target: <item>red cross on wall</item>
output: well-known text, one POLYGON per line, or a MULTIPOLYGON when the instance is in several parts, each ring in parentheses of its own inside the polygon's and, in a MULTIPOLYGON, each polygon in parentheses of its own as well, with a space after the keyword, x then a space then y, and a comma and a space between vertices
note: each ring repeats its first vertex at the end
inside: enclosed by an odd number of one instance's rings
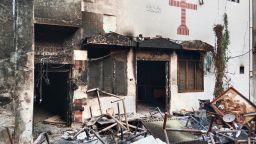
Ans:
POLYGON ((169 0, 169 4, 172 6, 180 7, 181 9, 181 23, 177 30, 177 34, 182 35, 189 35, 189 30, 187 26, 186 25, 186 9, 197 10, 197 6, 196 4, 188 3, 187 4, 186 0, 182 0, 178 1, 174 0, 169 0))

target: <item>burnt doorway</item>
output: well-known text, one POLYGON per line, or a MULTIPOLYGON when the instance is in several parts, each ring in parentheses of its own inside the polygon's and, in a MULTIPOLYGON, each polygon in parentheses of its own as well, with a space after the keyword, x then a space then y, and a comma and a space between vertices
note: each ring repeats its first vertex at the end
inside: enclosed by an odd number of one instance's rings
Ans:
POLYGON ((69 65, 49 64, 39 64, 35 66, 35 88, 34 111, 34 123, 41 122, 57 123, 69 125, 71 124, 71 109, 70 104, 72 99, 71 96, 70 80, 71 76, 71 66, 69 65))
POLYGON ((168 70, 168 62, 164 61, 137 61, 137 112, 149 111, 149 110, 153 108, 158 107, 163 111, 168 111, 169 100, 168 99, 168 78, 168 70))

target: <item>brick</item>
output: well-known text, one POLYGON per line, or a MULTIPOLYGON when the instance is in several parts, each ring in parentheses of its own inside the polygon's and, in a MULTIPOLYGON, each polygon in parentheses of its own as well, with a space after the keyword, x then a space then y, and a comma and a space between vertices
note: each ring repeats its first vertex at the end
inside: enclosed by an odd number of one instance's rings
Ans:
POLYGON ((82 112, 80 111, 75 111, 74 114, 74 122, 82 122, 82 112))

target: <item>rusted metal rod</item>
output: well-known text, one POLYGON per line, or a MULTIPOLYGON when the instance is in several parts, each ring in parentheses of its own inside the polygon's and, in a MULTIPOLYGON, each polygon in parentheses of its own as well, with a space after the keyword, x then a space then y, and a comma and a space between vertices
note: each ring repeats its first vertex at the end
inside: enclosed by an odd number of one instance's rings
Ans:
POLYGON ((89 110, 90 110, 90 114, 91 118, 93 117, 92 113, 92 109, 90 105, 89 110))
POLYGON ((98 88, 92 88, 94 89, 90 89, 85 92, 87 93, 92 92, 98 90, 98 88))
MULTIPOLYGON (((140 128, 137 127, 132 125, 128 124, 128 128, 129 127, 140 130, 144 131, 144 129, 140 128)), ((127 127, 127 124, 122 122, 122 124, 126 125, 127 127)))
POLYGON ((166 111, 164 118, 163 129, 166 129, 166 124, 168 116, 168 113, 166 111))
POLYGON ((102 138, 97 134, 99 133, 97 133, 93 130, 91 128, 91 132, 104 144, 106 143, 102 140, 102 138))
POLYGON ((126 108, 125 104, 124 99, 122 99, 123 107, 125 118, 127 129, 128 131, 129 129, 129 127, 127 115, 126 108))
MULTIPOLYGON (((124 133, 123 134, 127 133, 130 133, 130 131, 126 130, 122 132, 124 133)), ((117 136, 121 136, 122 135, 122 133, 118 133, 117 136)))
POLYGON ((107 92, 99 89, 97 90, 105 94, 118 98, 122 98, 122 96, 120 96, 113 94, 107 92))
POLYGON ((229 139, 233 141, 235 141, 235 139, 231 137, 221 133, 216 133, 219 135, 229 139))
POLYGON ((125 98, 122 97, 120 98, 118 98, 118 100, 111 101, 111 103, 113 103, 121 101, 125 98))
POLYGON ((126 109, 126 107, 125 103, 124 98, 122 98, 116 97, 120 99, 119 100, 113 101, 110 102, 112 103, 117 102, 121 100, 123 105, 123 109, 125 118, 126 126, 127 126, 127 130, 129 130, 128 124, 129 126, 128 121, 126 109))
POLYGON ((166 111, 165 114, 163 126, 164 133, 166 141, 167 144, 170 144, 168 136, 166 129, 166 125, 168 116, 168 114, 166 111))
POLYGON ((97 90, 97 96, 100 109, 100 113, 103 114, 102 109, 101 100, 100 99, 100 95, 98 89, 97 90))
POLYGON ((122 128, 127 129, 129 129, 123 125, 122 122, 121 122, 117 119, 110 115, 106 115, 108 116, 117 122, 122 128))
POLYGON ((100 113, 103 114, 102 109, 101 101, 100 98, 100 94, 99 93, 100 89, 98 88, 94 88, 86 91, 88 93, 94 91, 96 91, 97 95, 97 97, 99 105, 100 113))
POLYGON ((99 131, 98 133, 100 133, 110 129, 116 126, 118 124, 116 123, 113 124, 99 131))
POLYGON ((230 133, 242 131, 247 132, 249 130, 245 130, 241 129, 239 130, 230 130, 220 131, 216 131, 214 132, 221 133, 230 133))
POLYGON ((205 134, 208 132, 204 130, 190 129, 180 129, 170 128, 166 128, 166 131, 176 131, 183 132, 187 132, 200 133, 205 134))

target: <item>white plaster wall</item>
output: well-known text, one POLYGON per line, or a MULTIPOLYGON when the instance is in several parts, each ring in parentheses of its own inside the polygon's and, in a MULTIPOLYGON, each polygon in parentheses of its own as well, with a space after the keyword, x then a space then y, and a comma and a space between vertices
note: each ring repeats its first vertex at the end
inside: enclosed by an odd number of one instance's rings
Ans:
POLYGON ((178 58, 176 52, 173 52, 170 57, 170 63, 169 67, 170 67, 169 71, 170 75, 169 78, 170 76, 170 89, 169 87, 171 95, 170 102, 170 112, 174 111, 176 107, 180 107, 180 105, 178 104, 180 104, 178 99, 176 98, 180 98, 178 96, 178 84, 177 86, 178 82, 177 77, 178 61, 178 58))
MULTIPOLYGON (((249 0, 241 0, 240 3, 236 3, 225 0, 204 0, 204 5, 198 5, 197 10, 187 10, 187 25, 190 31, 190 36, 177 35, 177 29, 180 24, 180 8, 169 5, 169 0, 120 0, 119 11, 117 18, 117 32, 122 34, 131 33, 135 36, 141 34, 145 37, 153 37, 160 34, 163 37, 167 37, 176 40, 201 40, 215 46, 215 38, 213 28, 215 24, 223 24, 223 15, 226 10, 228 16, 230 36, 231 43, 229 46, 229 56, 236 56, 245 53, 249 51, 249 0)), ((204 76, 204 92, 188 93, 179 93, 175 95, 172 95, 172 104, 176 103, 174 108, 172 105, 173 110, 179 110, 183 108, 190 110, 193 108, 198 108, 198 99, 212 99, 215 81, 214 74, 209 74, 209 73, 204 76)), ((247 97, 249 97, 249 53, 241 57, 232 59, 231 59, 228 65, 228 76, 231 80, 231 84, 243 94, 247 97), (245 65, 245 74, 239 74, 239 65, 245 65)), ((198 0, 187 0, 187 2, 198 4, 198 0)), ((176 88, 172 88, 172 90, 176 88)))
POLYGON ((127 56, 127 88, 128 86, 127 91, 127 95, 136 97, 136 82, 135 78, 134 69, 133 63, 134 55, 133 49, 130 49, 127 56))

